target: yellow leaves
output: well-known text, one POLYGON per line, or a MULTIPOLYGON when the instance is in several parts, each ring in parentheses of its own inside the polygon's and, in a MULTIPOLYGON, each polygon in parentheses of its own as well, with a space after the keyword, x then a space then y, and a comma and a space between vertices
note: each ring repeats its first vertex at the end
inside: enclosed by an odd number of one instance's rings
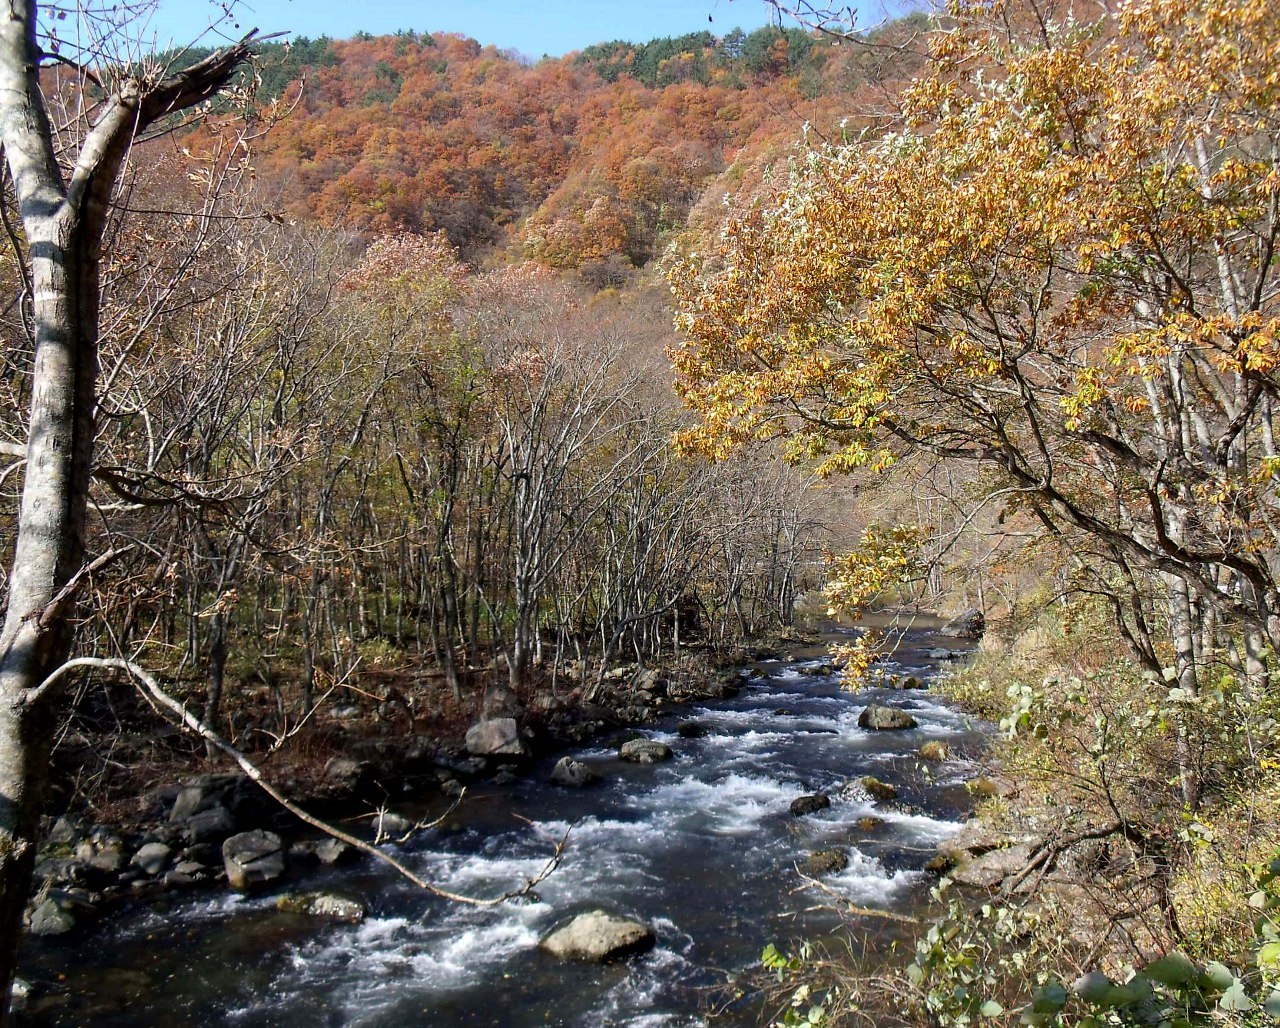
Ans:
MULTIPOLYGON (((1280 21, 1262 0, 1138 0, 1093 24, 1051 24, 1023 49, 985 31, 986 4, 961 3, 956 28, 934 42, 939 65, 907 89, 905 119, 880 141, 815 147, 792 162, 789 183, 772 208, 756 208, 729 226, 716 260, 676 263, 670 276, 685 342, 673 355, 680 393, 701 423, 681 438, 714 455, 762 435, 787 437, 787 457, 825 475, 887 470, 914 445, 970 455, 1025 446, 1044 427, 1058 485, 1068 478, 1088 503, 1126 488, 1110 474, 1121 448, 1099 451, 1081 427, 1105 429, 1145 459, 1183 431, 1181 404, 1196 404, 1209 439, 1220 437, 1237 376, 1280 374, 1280 330, 1273 307, 1231 318, 1218 261, 1225 261, 1246 293, 1259 278, 1274 283, 1274 267, 1257 268, 1280 180, 1271 156, 1280 141, 1280 79, 1265 87, 1280 61, 1280 21)), ((831 600, 852 610, 891 577, 883 565, 855 563, 839 566, 831 600)), ((1274 284, 1256 295, 1273 305, 1274 284)))
POLYGON ((881 646, 884 640, 883 633, 876 630, 866 630, 851 644, 840 644, 832 647, 832 654, 841 669, 841 683, 843 688, 850 689, 858 688, 864 681, 871 667, 881 656, 881 646))
POLYGON ((906 583, 923 571, 922 534, 918 527, 901 525, 889 527, 873 525, 864 530, 858 549, 832 560, 830 572, 833 576, 824 589, 829 615, 834 617, 843 616, 856 620, 860 618, 865 607, 887 588, 906 583))
POLYGON ((1106 396, 1106 383, 1101 369, 1094 367, 1086 367, 1077 374, 1075 391, 1063 397, 1059 402, 1062 409, 1067 416, 1065 426, 1069 432, 1079 429, 1090 409, 1106 396))
POLYGON ((1280 472, 1280 456, 1264 456, 1258 461, 1252 476, 1252 481, 1261 485, 1266 485, 1275 481, 1280 472))
POLYGON ((1232 335, 1239 339, 1236 350, 1236 355, 1240 365, 1248 371, 1272 375, 1280 366, 1280 318, 1263 319, 1260 313, 1252 312, 1241 319, 1232 335))

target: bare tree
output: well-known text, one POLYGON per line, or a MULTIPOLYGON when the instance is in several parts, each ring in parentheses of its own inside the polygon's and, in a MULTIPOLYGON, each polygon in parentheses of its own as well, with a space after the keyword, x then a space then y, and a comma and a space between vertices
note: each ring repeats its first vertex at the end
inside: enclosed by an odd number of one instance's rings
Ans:
POLYGON ((79 70, 85 100, 69 141, 60 127, 57 147, 40 70, 56 56, 39 27, 36 0, 10 0, 0 22, 0 139, 18 208, 24 286, 29 293, 33 356, 23 489, 3 627, 0 631, 0 998, 0 1026, 5 1025, 22 913, 38 845, 41 798, 48 770, 58 669, 67 658, 71 640, 70 619, 77 590, 94 566, 85 562, 85 521, 92 467, 99 366, 100 294, 104 248, 112 198, 136 138, 149 127, 213 97, 252 54, 252 34, 180 72, 166 75, 153 68, 79 70), (104 99, 90 104, 89 81, 101 89, 104 99))

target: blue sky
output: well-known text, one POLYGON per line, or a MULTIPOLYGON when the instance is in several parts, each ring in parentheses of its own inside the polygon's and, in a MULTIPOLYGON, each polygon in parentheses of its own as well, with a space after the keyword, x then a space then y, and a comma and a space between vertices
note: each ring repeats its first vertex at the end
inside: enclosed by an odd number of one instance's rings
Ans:
MULTIPOLYGON (((244 30, 255 26, 264 32, 288 31, 298 35, 346 38, 361 30, 377 35, 404 29, 459 32, 500 48, 513 48, 535 59, 545 54, 557 55, 612 38, 636 41, 708 29, 719 36, 737 25, 749 31, 770 22, 773 9, 762 0, 486 0, 376 0, 364 3, 318 0, 239 0, 233 8, 234 21, 244 30)), ((160 0, 151 27, 162 47, 169 41, 189 43, 219 18, 222 5, 214 0, 160 0)), ((200 41, 211 46, 236 35, 235 24, 223 20, 218 34, 208 33, 200 41)))

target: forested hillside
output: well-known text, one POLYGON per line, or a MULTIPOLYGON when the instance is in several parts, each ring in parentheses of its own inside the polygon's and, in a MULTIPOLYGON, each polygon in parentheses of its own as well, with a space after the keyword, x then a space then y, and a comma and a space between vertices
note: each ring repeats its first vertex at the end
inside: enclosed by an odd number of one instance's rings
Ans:
MULTIPOLYGON (((737 30, 717 39, 708 32, 638 44, 615 42, 590 47, 579 54, 534 63, 459 36, 414 34, 336 41, 299 41, 269 64, 263 90, 297 106, 254 145, 258 169, 288 213, 363 232, 444 230, 466 258, 497 248, 557 268, 590 267, 603 282, 651 260, 715 177, 733 167, 735 189, 756 157, 789 146, 807 121, 817 133, 838 133, 845 118, 861 124, 867 106, 861 93, 904 71, 906 64, 794 29, 763 28, 747 35, 737 30), (300 76, 281 84, 295 68, 300 76)), ((919 25, 904 22, 887 31, 906 39, 919 25)))

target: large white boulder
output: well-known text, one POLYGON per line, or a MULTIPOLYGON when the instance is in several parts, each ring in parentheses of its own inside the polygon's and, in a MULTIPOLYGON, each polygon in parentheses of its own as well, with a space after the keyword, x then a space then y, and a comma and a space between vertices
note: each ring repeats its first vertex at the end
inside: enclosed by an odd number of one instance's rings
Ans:
POLYGON ((560 959, 593 962, 604 962, 646 952, 655 945, 656 938, 652 930, 642 923, 610 914, 601 909, 579 915, 569 922, 553 931, 541 940, 540 948, 560 959))

